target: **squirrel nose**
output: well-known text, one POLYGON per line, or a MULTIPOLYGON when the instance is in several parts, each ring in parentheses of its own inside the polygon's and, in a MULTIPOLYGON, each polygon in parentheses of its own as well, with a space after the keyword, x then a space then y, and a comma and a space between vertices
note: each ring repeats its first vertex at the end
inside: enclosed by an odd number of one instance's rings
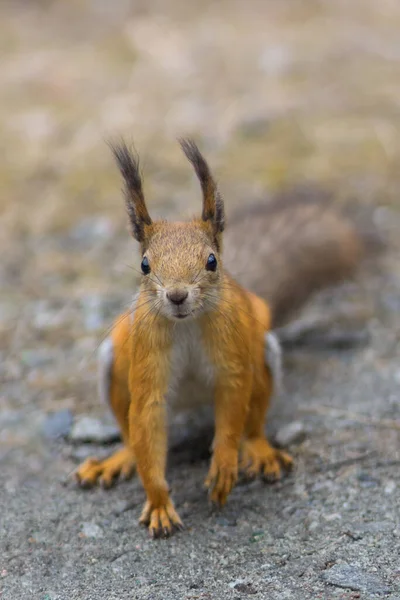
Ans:
POLYGON ((184 303, 188 296, 188 292, 184 290, 173 290, 167 293, 167 297, 169 301, 176 305, 180 305, 184 303))

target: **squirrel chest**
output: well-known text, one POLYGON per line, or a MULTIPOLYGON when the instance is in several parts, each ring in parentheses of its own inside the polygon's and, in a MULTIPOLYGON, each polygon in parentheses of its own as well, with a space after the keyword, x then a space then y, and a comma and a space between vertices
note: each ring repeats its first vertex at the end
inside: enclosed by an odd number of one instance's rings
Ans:
POLYGON ((171 350, 169 383, 167 393, 167 403, 172 409, 183 410, 187 407, 192 409, 194 405, 208 404, 213 401, 215 370, 208 357, 199 324, 192 320, 185 323, 178 323, 173 332, 173 341, 171 350))

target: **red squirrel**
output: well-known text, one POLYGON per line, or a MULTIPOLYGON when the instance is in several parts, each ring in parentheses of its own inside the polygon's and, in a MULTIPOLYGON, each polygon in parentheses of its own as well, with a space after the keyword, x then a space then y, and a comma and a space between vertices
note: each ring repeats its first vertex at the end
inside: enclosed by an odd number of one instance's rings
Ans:
POLYGON ((193 141, 181 139, 180 143, 199 180, 203 196, 201 216, 187 222, 152 221, 146 205, 137 156, 123 143, 111 147, 124 182, 126 205, 133 237, 139 242, 142 274, 140 288, 131 308, 116 321, 110 337, 101 348, 102 394, 106 396, 121 430, 124 447, 105 460, 89 459, 79 467, 75 475, 81 486, 90 486, 98 482, 108 488, 118 477, 129 478, 137 469, 146 493, 146 501, 140 519, 153 537, 168 536, 183 525, 171 499, 166 478, 167 445, 167 409, 214 403, 215 431, 210 468, 205 482, 212 502, 224 506, 241 470, 246 476, 275 480, 292 467, 292 459, 287 452, 272 447, 265 435, 264 426, 271 395, 280 370, 280 348, 270 328, 283 322, 292 309, 300 305, 316 290, 352 273, 364 254, 364 241, 354 225, 330 208, 322 210, 318 202, 304 197, 298 203, 283 201, 267 205, 247 205, 234 217, 224 239, 225 219, 223 201, 206 161, 193 141), (238 273, 240 283, 229 272, 238 273))

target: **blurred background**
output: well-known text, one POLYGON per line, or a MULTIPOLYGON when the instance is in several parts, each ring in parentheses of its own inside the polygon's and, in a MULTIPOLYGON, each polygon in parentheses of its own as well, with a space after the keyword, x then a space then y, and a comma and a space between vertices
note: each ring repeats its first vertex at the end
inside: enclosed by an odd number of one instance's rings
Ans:
POLYGON ((200 210, 200 195, 195 179, 176 142, 177 135, 193 136, 199 143, 217 175, 229 211, 235 206, 286 187, 311 183, 334 192, 337 198, 355 198, 359 203, 380 206, 380 216, 399 209, 400 99, 400 6, 396 0, 336 0, 288 0, 211 2, 100 0, 73 0, 69 1, 23 0, 0 3, 0 131, 3 147, 1 163, 0 307, 2 406, 12 420, 21 408, 30 426, 53 406, 79 411, 98 408, 94 385, 95 349, 120 308, 128 303, 136 282, 137 250, 128 233, 119 177, 105 140, 123 135, 140 150, 149 206, 153 214, 186 215, 200 210))
MULTIPOLYGON (((379 571, 394 591, 398 575, 399 438, 400 278, 399 242, 400 224, 400 1, 394 0, 230 0, 187 2, 180 0, 1 0, 0 5, 0 351, 0 515, 0 592, 1 598, 46 600, 87 597, 88 588, 95 598, 140 597, 147 598, 234 598, 244 576, 269 599, 325 597, 325 574, 338 588, 329 587, 329 598, 344 598, 344 582, 353 590, 387 590, 386 583, 371 581, 370 573, 379 571), (151 215, 184 216, 200 212, 200 193, 195 179, 175 140, 180 135, 195 137, 217 176, 229 213, 237 206, 304 183, 332 193, 338 203, 350 200, 373 209, 375 222, 391 231, 392 245, 382 272, 362 285, 348 286, 346 299, 365 310, 369 343, 351 352, 300 352, 288 360, 285 392, 270 423, 296 458, 296 475, 276 486, 236 488, 221 521, 209 515, 202 486, 208 461, 173 469, 170 477, 179 511, 190 530, 165 545, 151 545, 135 524, 144 497, 138 479, 109 492, 98 490, 86 495, 59 485, 88 454, 107 455, 116 430, 103 421, 106 409, 98 402, 95 385, 96 349, 116 316, 129 302, 137 282, 138 250, 129 236, 119 177, 106 141, 122 135, 140 151, 151 215), (338 558, 358 567, 356 584, 351 568, 335 576, 326 571, 338 558)), ((328 294, 327 306, 336 306, 336 296, 328 294)))

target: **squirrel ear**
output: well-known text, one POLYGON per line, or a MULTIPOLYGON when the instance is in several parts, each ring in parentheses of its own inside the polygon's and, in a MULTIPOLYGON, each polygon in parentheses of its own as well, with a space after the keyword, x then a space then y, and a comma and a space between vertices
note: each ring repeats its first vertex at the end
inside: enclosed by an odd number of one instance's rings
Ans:
POLYGON ((145 238, 144 227, 152 224, 145 202, 142 186, 142 181, 139 170, 139 157, 134 155, 128 148, 123 140, 118 144, 108 143, 113 153, 119 169, 124 180, 125 186, 124 193, 126 206, 131 225, 133 237, 139 242, 143 243, 145 238))
POLYGON ((223 232, 225 223, 224 210, 224 206, 222 198, 218 191, 217 186, 211 174, 210 170, 206 161, 200 152, 195 142, 189 139, 178 139, 183 151, 193 167, 200 182, 203 194, 203 204, 202 217, 203 221, 211 221, 214 229, 214 233, 216 237, 223 232))

